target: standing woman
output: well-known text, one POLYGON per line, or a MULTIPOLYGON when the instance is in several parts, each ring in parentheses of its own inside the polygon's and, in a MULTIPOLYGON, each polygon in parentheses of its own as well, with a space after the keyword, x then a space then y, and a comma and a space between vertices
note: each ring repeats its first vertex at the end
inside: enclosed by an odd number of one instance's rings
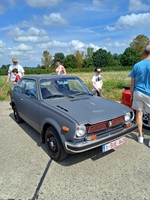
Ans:
POLYGON ((61 65, 61 61, 60 60, 56 60, 56 64, 55 73, 57 75, 66 75, 66 71, 65 67, 61 65))

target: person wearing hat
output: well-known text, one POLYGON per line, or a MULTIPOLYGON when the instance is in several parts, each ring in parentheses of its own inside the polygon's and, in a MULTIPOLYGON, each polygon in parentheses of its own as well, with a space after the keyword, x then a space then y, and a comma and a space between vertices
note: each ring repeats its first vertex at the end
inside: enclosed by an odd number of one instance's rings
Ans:
MULTIPOLYGON (((132 107, 136 112, 136 120, 138 127, 138 141, 139 143, 143 143, 144 139, 144 134, 142 128, 142 119, 143 113, 144 111, 148 113, 149 113, 149 121, 148 123, 150 127, 150 45, 147 45, 143 53, 144 59, 134 65, 129 76, 130 78, 131 76, 131 82, 130 89, 131 95, 132 107)), ((150 140, 148 145, 149 147, 150 145, 150 140)))
POLYGON ((61 65, 61 61, 58 59, 57 58, 56 62, 55 75, 63 75, 61 74, 65 75, 66 74, 66 70, 64 66, 61 65))
POLYGON ((16 77, 13 73, 13 71, 12 73, 13 69, 17 69, 18 70, 18 74, 20 77, 24 76, 24 71, 23 67, 19 64, 18 63, 18 59, 14 57, 13 59, 12 57, 12 65, 9 66, 7 78, 6 83, 7 84, 8 84, 10 80, 12 88, 13 89, 14 84, 16 77))
POLYGON ((94 95, 99 96, 101 97, 102 95, 102 90, 103 82, 101 74, 100 76, 101 69, 100 68, 96 68, 95 70, 95 74, 92 78, 92 84, 93 88, 92 91, 94 95))

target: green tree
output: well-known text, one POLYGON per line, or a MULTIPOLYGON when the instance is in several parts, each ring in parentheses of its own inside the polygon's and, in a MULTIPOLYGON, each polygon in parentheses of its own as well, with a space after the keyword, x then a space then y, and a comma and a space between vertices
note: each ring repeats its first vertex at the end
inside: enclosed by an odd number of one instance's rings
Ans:
POLYGON ((100 48, 100 49, 93 53, 93 61, 94 65, 96 68, 100 67, 104 67, 108 66, 108 54, 106 50, 100 48))
POLYGON ((142 54, 144 49, 150 42, 150 40, 147 36, 143 35, 139 35, 135 38, 134 38, 132 42, 130 43, 130 47, 135 49, 137 51, 141 58, 143 58, 142 54))
POLYGON ((41 62, 44 68, 46 69, 52 66, 52 54, 51 56, 50 52, 48 52, 47 50, 43 52, 43 59, 42 57, 41 62))
POLYGON ((136 49, 129 47, 128 47, 121 56, 120 61, 123 67, 124 66, 133 66, 136 62, 140 61, 140 57, 138 51, 136 49))
POLYGON ((115 66, 116 65, 113 55, 112 56, 111 52, 108 52, 108 66, 115 66))
POLYGON ((94 50, 94 48, 90 47, 88 47, 87 50, 86 58, 92 58, 94 50))
POLYGON ((42 69, 42 67, 38 64, 36 68, 38 69, 42 69))
POLYGON ((7 69, 8 71, 9 65, 4 65, 4 63, 1 67, 1 69, 7 69))
POLYGON ((65 58, 64 63, 65 68, 76 68, 76 63, 75 56, 73 54, 69 54, 71 55, 67 55, 65 58))
POLYGON ((83 67, 93 67, 93 56, 94 48, 90 47, 87 48, 87 54, 86 52, 85 59, 83 61, 83 67))
POLYGON ((114 63, 115 61, 115 66, 120 66, 122 64, 120 62, 121 54, 119 54, 115 53, 114 55, 113 53, 114 63))
POLYGON ((57 53, 55 53, 54 58, 54 62, 58 59, 62 62, 60 63, 64 63, 65 57, 65 55, 61 52, 57 53))
POLYGON ((76 51, 74 55, 75 55, 76 67, 78 68, 82 68, 83 62, 84 52, 76 51))

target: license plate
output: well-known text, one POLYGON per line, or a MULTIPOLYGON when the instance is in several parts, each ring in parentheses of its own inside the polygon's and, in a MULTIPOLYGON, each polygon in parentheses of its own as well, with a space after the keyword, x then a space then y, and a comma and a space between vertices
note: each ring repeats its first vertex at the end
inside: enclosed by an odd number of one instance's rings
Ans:
POLYGON ((121 138, 117 140, 114 141, 102 146, 102 152, 105 152, 115 148, 116 147, 122 145, 124 142, 125 144, 125 137, 124 137, 122 138, 121 138))

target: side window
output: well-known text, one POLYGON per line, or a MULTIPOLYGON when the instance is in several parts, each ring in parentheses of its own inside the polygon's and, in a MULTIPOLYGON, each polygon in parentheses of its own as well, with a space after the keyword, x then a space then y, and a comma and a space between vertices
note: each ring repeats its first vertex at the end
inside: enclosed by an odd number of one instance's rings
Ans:
POLYGON ((24 93, 25 81, 23 78, 22 80, 20 79, 15 86, 14 89, 15 92, 24 93))
POLYGON ((34 80, 27 80, 26 78, 24 85, 24 93, 28 96, 34 99, 37 99, 37 94, 36 81, 34 80))

